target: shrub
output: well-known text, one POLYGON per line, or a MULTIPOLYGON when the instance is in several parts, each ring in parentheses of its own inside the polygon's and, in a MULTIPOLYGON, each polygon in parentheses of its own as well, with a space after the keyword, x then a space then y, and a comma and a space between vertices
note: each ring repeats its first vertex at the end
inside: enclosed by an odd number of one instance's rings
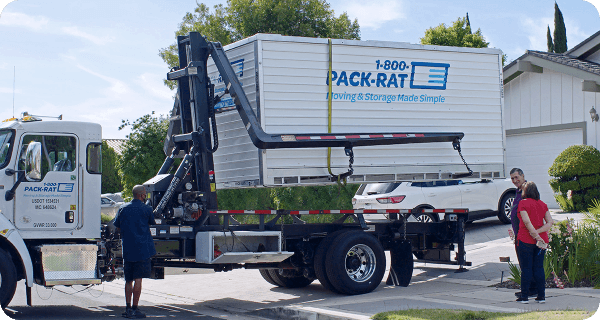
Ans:
POLYGON ((574 208, 577 211, 583 212, 592 205, 592 199, 600 197, 600 151, 591 146, 581 145, 573 145, 564 150, 554 161, 553 165, 548 170, 549 175, 553 177, 549 182, 552 189, 557 195, 557 200, 563 211, 570 211, 574 208), (569 190, 573 192, 570 201, 572 201, 572 206, 568 204, 566 195, 569 190))

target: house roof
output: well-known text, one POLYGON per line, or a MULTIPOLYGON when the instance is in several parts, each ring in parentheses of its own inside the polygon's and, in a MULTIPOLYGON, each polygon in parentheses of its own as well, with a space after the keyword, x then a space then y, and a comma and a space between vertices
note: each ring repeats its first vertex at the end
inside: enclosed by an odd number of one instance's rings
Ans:
POLYGON ((528 51, 527 53, 533 56, 550 61, 552 61, 563 65, 568 66, 575 68, 595 74, 600 75, 600 64, 585 60, 572 57, 565 54, 550 53, 546 52, 538 51, 528 51))
POLYGON ((590 55, 596 52, 600 49, 600 30, 593 35, 589 37, 585 40, 578 44, 574 47, 566 52, 565 53, 566 55, 581 59, 585 59, 590 55))
POLYGON ((127 139, 103 139, 108 145, 110 147, 114 149, 117 154, 121 155, 123 150, 123 146, 127 139))
POLYGON ((600 64, 585 59, 600 50, 600 31, 599 31, 570 50, 562 54, 531 50, 526 51, 526 53, 503 68, 504 82, 506 84, 524 72, 542 73, 544 68, 576 77, 585 80, 595 82, 600 85, 600 64))

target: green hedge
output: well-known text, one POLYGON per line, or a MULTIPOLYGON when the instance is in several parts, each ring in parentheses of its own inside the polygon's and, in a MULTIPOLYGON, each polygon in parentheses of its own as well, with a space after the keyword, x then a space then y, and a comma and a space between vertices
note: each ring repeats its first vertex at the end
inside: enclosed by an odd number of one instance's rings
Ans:
POLYGON ((564 150, 554 161, 553 165, 548 170, 549 175, 553 177, 549 182, 551 187, 556 194, 555 196, 563 211, 570 211, 574 210, 582 212, 592 205, 592 199, 600 198, 600 151, 591 146, 583 145, 573 145, 564 150), (567 191, 572 190, 572 196, 571 200, 567 200, 567 191))

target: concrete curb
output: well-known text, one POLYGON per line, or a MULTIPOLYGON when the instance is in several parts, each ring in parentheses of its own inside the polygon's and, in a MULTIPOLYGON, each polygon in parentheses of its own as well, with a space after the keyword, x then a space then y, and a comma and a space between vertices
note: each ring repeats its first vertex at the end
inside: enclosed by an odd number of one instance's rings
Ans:
POLYGON ((285 320, 367 320, 371 319, 371 315, 360 314, 340 311, 327 308, 299 307, 281 307, 261 309, 248 313, 249 314, 270 319, 285 320))

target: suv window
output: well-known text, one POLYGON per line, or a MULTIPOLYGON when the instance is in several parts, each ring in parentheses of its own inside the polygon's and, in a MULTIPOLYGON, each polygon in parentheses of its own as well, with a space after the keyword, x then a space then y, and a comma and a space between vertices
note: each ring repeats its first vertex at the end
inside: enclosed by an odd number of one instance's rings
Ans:
POLYGON ((0 131, 0 168, 3 168, 9 163, 12 149, 13 136, 13 132, 11 131, 0 131))
POLYGON ((40 142, 42 145, 42 180, 49 171, 63 171, 70 172, 76 170, 76 138, 72 136, 33 135, 26 135, 23 139, 23 144, 19 158, 19 170, 25 170, 24 166, 27 148, 30 142, 40 142))
POLYGON ((363 195, 382 194, 391 192, 401 185, 401 183, 374 183, 370 184, 364 184, 358 189, 357 194, 358 195, 363 195))
POLYGON ((448 186, 452 186, 462 184, 464 183, 460 180, 438 180, 436 181, 415 182, 411 182, 411 186, 416 187, 431 187, 448 186))

